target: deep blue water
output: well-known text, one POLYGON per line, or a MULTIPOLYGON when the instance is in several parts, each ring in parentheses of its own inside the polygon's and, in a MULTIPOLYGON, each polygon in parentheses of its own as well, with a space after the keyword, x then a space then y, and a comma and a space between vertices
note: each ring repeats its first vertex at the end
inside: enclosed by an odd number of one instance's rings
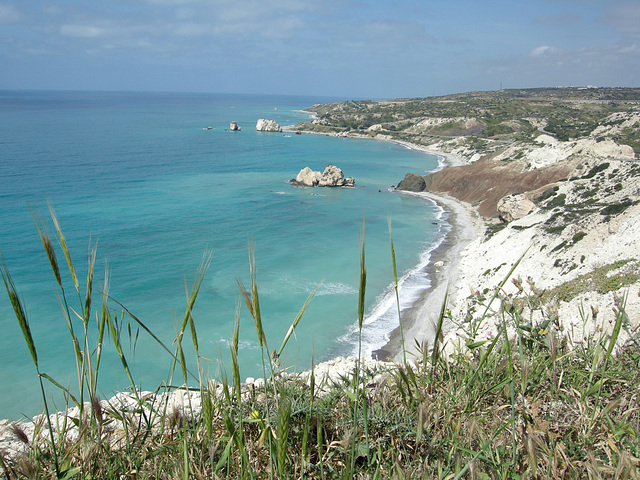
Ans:
MULTIPOLYGON (((254 131, 257 118, 271 118, 286 126, 310 118, 302 109, 332 98, 193 94, 72 92, 0 92, 0 250, 25 305, 40 360, 40 369, 73 391, 77 384, 72 346, 60 305, 60 292, 42 247, 29 207, 48 225, 50 235, 56 235, 47 210, 47 198, 55 207, 78 273, 82 298, 84 294, 89 244, 98 244, 90 338, 94 342, 106 269, 109 273, 109 294, 140 318, 170 349, 186 305, 185 287, 190 288, 205 251, 214 252, 193 313, 205 369, 212 378, 230 365, 228 342, 232 335, 237 306, 241 305, 240 369, 242 377, 262 375, 261 353, 253 323, 239 297, 237 279, 249 286, 248 243, 254 244, 259 295, 264 327, 270 349, 277 348, 297 312, 318 283, 323 282, 284 353, 282 363, 300 370, 309 368, 313 349, 316 361, 357 352, 357 295, 359 276, 359 245, 364 217, 368 276, 366 325, 362 335, 366 351, 382 346, 398 321, 395 306, 386 295, 393 280, 388 226, 391 222, 399 272, 404 277, 401 299, 405 306, 429 283, 419 269, 443 234, 439 208, 428 202, 388 191, 408 172, 426 172, 437 167, 437 158, 387 142, 254 131), (305 165, 319 171, 331 162, 356 179, 356 189, 316 189, 291 187, 288 182, 305 165), (240 132, 226 131, 232 119, 243 128, 240 132)), ((40 413, 42 406, 35 370, 5 291, 0 291, 0 385, 0 419, 40 413)), ((136 384, 151 391, 168 378, 171 357, 133 323, 130 343, 127 317, 121 332, 136 384)), ((103 398, 129 385, 111 342, 106 340, 99 380, 103 398)), ((63 256, 54 238, 67 299, 72 310, 82 310, 63 256)), ((123 312, 114 301, 109 303, 115 315, 123 312)), ((196 369, 192 346, 190 368, 196 369)), ((65 406, 59 396, 55 396, 58 408, 65 406)), ((74 319, 76 331, 80 332, 80 320, 74 319)), ((193 345, 188 334, 183 343, 193 345)), ((182 384, 179 375, 171 383, 182 384)))

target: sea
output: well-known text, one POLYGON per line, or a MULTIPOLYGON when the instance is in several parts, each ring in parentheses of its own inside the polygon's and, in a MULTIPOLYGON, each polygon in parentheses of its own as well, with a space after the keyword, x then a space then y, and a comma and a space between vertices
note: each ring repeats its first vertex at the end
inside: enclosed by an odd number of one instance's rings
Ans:
MULTIPOLYGON (((295 96, 171 93, 42 91, 0 91, 0 249, 2 260, 17 289, 32 332, 40 372, 55 380, 59 386, 43 378, 50 409, 63 410, 79 389, 74 351, 64 313, 67 304, 74 330, 83 341, 82 315, 90 250, 97 249, 87 345, 80 348, 96 362, 99 319, 102 308, 102 292, 108 291, 108 307, 117 327, 120 345, 135 386, 144 390, 184 383, 180 367, 172 369, 173 358, 164 348, 175 352, 177 335, 201 262, 210 255, 210 262, 192 312, 199 358, 190 327, 181 339, 192 377, 222 378, 231 371, 230 343, 237 318, 240 325, 238 358, 241 377, 262 377, 267 351, 278 347, 310 294, 316 292, 279 359, 281 370, 298 372, 336 356, 356 355, 361 337, 363 355, 384 346, 399 321, 394 291, 390 231, 393 239, 400 287, 401 310, 411 305, 430 284, 426 269, 432 253, 449 229, 443 210, 431 201, 391 191, 407 172, 423 174, 438 168, 439 158, 392 142, 287 132, 256 132, 258 118, 274 119, 283 127, 313 118, 305 107, 343 99, 295 96), (308 188, 291 186, 289 182, 305 166, 321 171, 331 163, 356 180, 355 188, 308 188), (261 348, 253 321, 240 294, 239 283, 250 289, 250 256, 255 257, 255 277, 267 346, 261 348), (49 213, 50 205, 55 211, 78 275, 80 294, 75 289, 49 213), (63 285, 59 287, 39 237, 36 219, 52 237, 63 285), (360 249, 363 242, 367 275, 364 324, 360 333, 358 318, 360 249), (229 131, 229 122, 236 120, 242 131, 229 131)), ((0 418, 17 420, 41 413, 44 406, 36 369, 5 289, 0 284, 0 418)), ((102 341, 97 390, 103 399, 132 385, 108 331, 102 341)))

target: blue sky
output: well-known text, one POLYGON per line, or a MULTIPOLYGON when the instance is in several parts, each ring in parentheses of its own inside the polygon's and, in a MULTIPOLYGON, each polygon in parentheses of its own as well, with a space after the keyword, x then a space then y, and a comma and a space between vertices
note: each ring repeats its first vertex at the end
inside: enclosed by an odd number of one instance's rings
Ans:
POLYGON ((475 90, 545 86, 597 85, 602 86, 640 86, 640 0, 451 0, 445 1, 291 0, 0 0, 0 89, 39 89, 173 91, 322 95, 355 98, 383 98, 427 96, 475 90))

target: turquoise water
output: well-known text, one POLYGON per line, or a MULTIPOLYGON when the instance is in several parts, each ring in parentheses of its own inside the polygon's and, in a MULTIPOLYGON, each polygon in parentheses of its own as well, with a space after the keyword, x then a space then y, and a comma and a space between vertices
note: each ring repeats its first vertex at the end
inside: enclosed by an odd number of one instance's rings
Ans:
MULTIPOLYGON (((42 370, 70 389, 77 384, 71 343, 59 304, 59 293, 28 207, 47 220, 47 198, 54 205, 84 288, 89 243, 98 243, 95 290, 103 286, 105 268, 109 273, 109 294, 135 314, 170 348, 186 304, 185 285, 190 288, 205 251, 214 252, 194 312, 199 344, 209 376, 216 376, 230 365, 228 350, 239 300, 237 278, 249 286, 248 242, 255 244, 256 269, 263 321, 269 347, 276 349, 306 298, 321 281, 320 289, 284 352, 283 364, 300 370, 309 368, 313 349, 316 362, 357 352, 357 295, 359 276, 359 244, 364 216, 368 278, 366 324, 363 333, 365 352, 382 346, 397 323, 397 312, 387 293, 393 280, 387 223, 391 221, 399 272, 403 276, 402 305, 408 305, 429 283, 421 270, 447 226, 438 220, 442 210, 429 202, 388 191, 408 172, 426 172, 437 167, 437 158, 387 142, 254 131, 257 118, 272 118, 286 126, 310 117, 301 109, 333 98, 194 94, 39 92, 0 92, 0 250, 26 307, 42 370), (287 183, 305 165, 320 171, 331 162, 356 179, 356 189, 317 189, 292 187, 287 183), (231 120, 239 122, 241 132, 226 131, 231 120)), ((0 385, 0 419, 38 414, 42 407, 35 370, 5 292, 0 293, 0 385)), ((136 336, 136 326, 125 323, 121 332, 137 386, 151 390, 167 379, 171 358, 142 331, 136 336)), ((241 310, 240 368, 242 377, 262 375, 261 353, 252 321, 243 304, 241 310)), ((100 385, 103 398, 129 385, 109 340, 100 369, 100 385)), ((80 309, 61 250, 57 252, 70 307, 80 309)), ((101 301, 95 294, 93 319, 101 301)), ((121 311, 115 302, 110 304, 116 313, 121 311)), ((52 399, 62 408, 59 396, 52 399)))

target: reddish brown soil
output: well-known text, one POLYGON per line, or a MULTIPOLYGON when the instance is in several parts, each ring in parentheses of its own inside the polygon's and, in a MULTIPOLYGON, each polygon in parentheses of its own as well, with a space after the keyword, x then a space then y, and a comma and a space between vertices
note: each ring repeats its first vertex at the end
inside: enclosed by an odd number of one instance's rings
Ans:
POLYGON ((574 163, 561 163, 550 167, 526 171, 523 165, 517 162, 508 163, 491 160, 482 160, 469 165, 454 167, 448 167, 440 171, 425 176, 426 190, 436 193, 445 193, 463 201, 473 204, 478 204, 478 212, 485 217, 491 217, 497 213, 496 207, 499 200, 506 195, 533 191, 568 177, 575 167, 574 163))

